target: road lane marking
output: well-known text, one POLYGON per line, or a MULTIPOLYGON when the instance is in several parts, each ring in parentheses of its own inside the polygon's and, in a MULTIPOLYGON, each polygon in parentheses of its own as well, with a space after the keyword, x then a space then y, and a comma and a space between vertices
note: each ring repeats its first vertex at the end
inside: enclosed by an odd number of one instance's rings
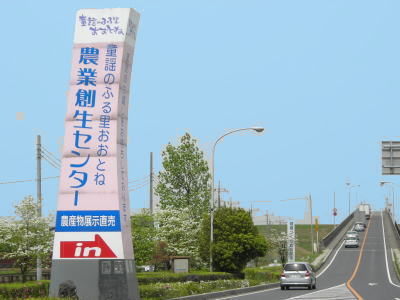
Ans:
POLYGON ((368 232, 370 227, 370 222, 371 224, 372 217, 371 217, 367 225, 367 230, 366 230, 362 245, 360 251, 357 263, 352 275, 348 281, 346 283, 347 288, 356 296, 358 300, 363 300, 362 296, 360 295, 359 294, 351 285, 352 280, 354 279, 358 271, 361 261, 363 254, 364 247, 368 236, 368 232))
POLYGON ((266 289, 254 292, 249 293, 245 293, 236 295, 232 295, 228 297, 218 298, 214 298, 217 300, 229 299, 245 296, 249 295, 256 294, 264 292, 268 292, 268 291, 280 289, 280 287, 276 288, 266 289))
POLYGON ((378 285, 378 283, 368 283, 369 286, 374 286, 378 285))
POLYGON ((289 300, 298 300, 302 299, 306 300, 315 299, 327 299, 325 300, 334 299, 355 299, 353 295, 351 293, 346 287, 344 283, 339 285, 324 289, 301 295, 286 299, 289 300), (310 298, 310 295, 315 295, 315 296, 310 298))
POLYGON ((390 275, 388 263, 387 252, 386 244, 385 231, 384 229, 383 214, 381 209, 381 213, 382 229, 384 245, 385 260, 386 264, 386 268, 389 281, 393 286, 400 287, 399 285, 393 283, 390 275))
POLYGON ((335 259, 338 253, 342 248, 345 241, 344 239, 343 241, 335 253, 335 254, 329 264, 317 275, 315 276, 318 278, 320 276, 328 269, 335 259))

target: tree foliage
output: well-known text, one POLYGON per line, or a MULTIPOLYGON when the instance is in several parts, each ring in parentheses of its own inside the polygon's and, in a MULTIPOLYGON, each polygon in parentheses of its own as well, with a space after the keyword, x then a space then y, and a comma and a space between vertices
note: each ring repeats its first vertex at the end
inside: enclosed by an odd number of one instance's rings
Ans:
MULTIPOLYGON (((272 229, 268 237, 270 242, 271 242, 273 249, 277 252, 281 265, 284 266, 287 261, 288 255, 287 242, 288 244, 288 237, 287 232, 278 232, 277 230, 273 229, 272 229)), ((297 241, 297 237, 295 237, 295 242, 297 241)))
POLYGON ((133 243, 134 251, 135 262, 137 266, 148 265, 152 260, 154 255, 156 244, 156 229, 154 225, 154 219, 148 210, 141 210, 143 211, 139 214, 131 216, 132 235, 132 239, 133 243))
MULTIPOLYGON (((257 257, 264 256, 268 248, 265 238, 259 234, 257 229, 252 220, 250 213, 242 208, 222 207, 215 210, 214 221, 214 242, 212 247, 213 259, 213 268, 217 271, 221 271, 233 273, 237 273, 241 272, 249 261, 257 257)), ((206 261, 209 257, 210 235, 210 218, 208 217, 203 220, 201 235, 201 255, 206 261)))
POLYGON ((181 139, 179 145, 175 146, 169 143, 162 153, 164 170, 159 172, 159 182, 156 187, 155 192, 160 198, 160 202, 161 210, 170 207, 178 209, 190 207, 190 213, 192 217, 198 220, 202 218, 204 213, 209 213, 209 204, 211 195, 210 178, 208 165, 204 158, 203 152, 197 147, 197 141, 190 136, 187 132, 181 139))
POLYGON ((37 257, 41 258, 44 265, 50 262, 50 255, 52 250, 53 238, 53 233, 49 230, 52 223, 52 218, 42 218, 38 217, 38 207, 32 196, 26 196, 19 204, 15 205, 15 213, 17 217, 9 218, 0 220, 0 244, 0 248, 7 249, 7 252, 0 253, 0 257, 4 259, 12 259, 20 270, 24 281, 26 272, 31 268, 35 266, 37 257))
POLYGON ((168 256, 189 256, 192 267, 200 265, 199 245, 200 224, 196 220, 191 217, 190 208, 175 209, 171 207, 160 210, 156 215, 156 220, 158 225, 157 234, 157 240, 167 243, 166 244, 165 250, 168 256))

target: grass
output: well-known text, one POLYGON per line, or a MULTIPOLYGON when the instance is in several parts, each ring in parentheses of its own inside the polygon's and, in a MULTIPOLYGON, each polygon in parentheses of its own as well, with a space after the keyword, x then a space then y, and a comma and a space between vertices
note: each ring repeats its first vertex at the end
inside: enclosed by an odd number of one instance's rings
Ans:
MULTIPOLYGON (((311 240, 310 225, 295 225, 296 237, 297 237, 296 250, 296 261, 306 261, 310 262, 314 260, 318 255, 318 253, 312 254, 311 249, 311 240)), ((287 225, 258 225, 257 227, 260 233, 260 234, 264 235, 267 239, 272 230, 276 230, 278 232, 287 232, 287 225)), ((319 242, 326 236, 334 229, 334 225, 328 224, 319 224, 319 242)), ((316 233, 313 227, 313 234, 314 242, 316 242, 316 233)), ((272 254, 273 258, 279 260, 276 254, 272 254)))

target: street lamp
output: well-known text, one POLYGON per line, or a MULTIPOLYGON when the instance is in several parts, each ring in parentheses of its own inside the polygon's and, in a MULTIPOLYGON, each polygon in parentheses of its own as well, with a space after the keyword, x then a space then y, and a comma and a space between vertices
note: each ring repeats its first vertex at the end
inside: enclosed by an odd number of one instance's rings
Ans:
POLYGON ((394 190, 394 186, 400 186, 400 185, 397 184, 392 182, 384 181, 380 181, 380 185, 382 188, 385 184, 389 184, 392 190, 392 197, 393 213, 392 211, 394 221, 396 220, 395 217, 395 199, 394 190))
POLYGON ((215 204, 214 197, 214 161, 215 149, 218 142, 222 140, 225 136, 238 132, 243 131, 252 130, 257 132, 260 133, 264 131, 264 127, 247 127, 249 128, 245 128, 235 129, 227 132, 218 138, 215 142, 212 149, 211 163, 212 169, 212 176, 211 180, 212 184, 211 195, 211 203, 210 224, 210 270, 212 273, 212 265, 213 259, 212 255, 213 235, 213 230, 214 208, 215 204))
POLYGON ((349 182, 346 182, 346 186, 347 185, 349 189, 348 206, 348 214, 350 215, 351 199, 351 189, 355 187, 360 187, 360 185, 353 185, 349 182))
POLYGON ((312 209, 312 200, 311 195, 309 195, 304 197, 298 198, 289 198, 291 199, 279 200, 282 202, 290 201, 295 200, 304 200, 308 201, 310 213, 310 226, 311 244, 311 250, 312 254, 314 252, 313 247, 314 246, 313 239, 313 232, 312 209))

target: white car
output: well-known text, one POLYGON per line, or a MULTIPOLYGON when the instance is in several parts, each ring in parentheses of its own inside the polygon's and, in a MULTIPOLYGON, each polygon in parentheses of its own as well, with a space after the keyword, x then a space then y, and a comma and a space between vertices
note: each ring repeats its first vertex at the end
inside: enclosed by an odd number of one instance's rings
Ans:
POLYGON ((359 246, 359 239, 354 237, 346 237, 345 242, 344 244, 345 248, 350 247, 354 247, 358 248, 359 246))
POLYGON ((346 238, 349 237, 359 238, 359 233, 356 231, 348 231, 346 234, 346 238))
POLYGON ((364 231, 365 229, 365 225, 363 223, 359 222, 357 222, 354 227, 354 230, 360 232, 360 231, 364 231))

